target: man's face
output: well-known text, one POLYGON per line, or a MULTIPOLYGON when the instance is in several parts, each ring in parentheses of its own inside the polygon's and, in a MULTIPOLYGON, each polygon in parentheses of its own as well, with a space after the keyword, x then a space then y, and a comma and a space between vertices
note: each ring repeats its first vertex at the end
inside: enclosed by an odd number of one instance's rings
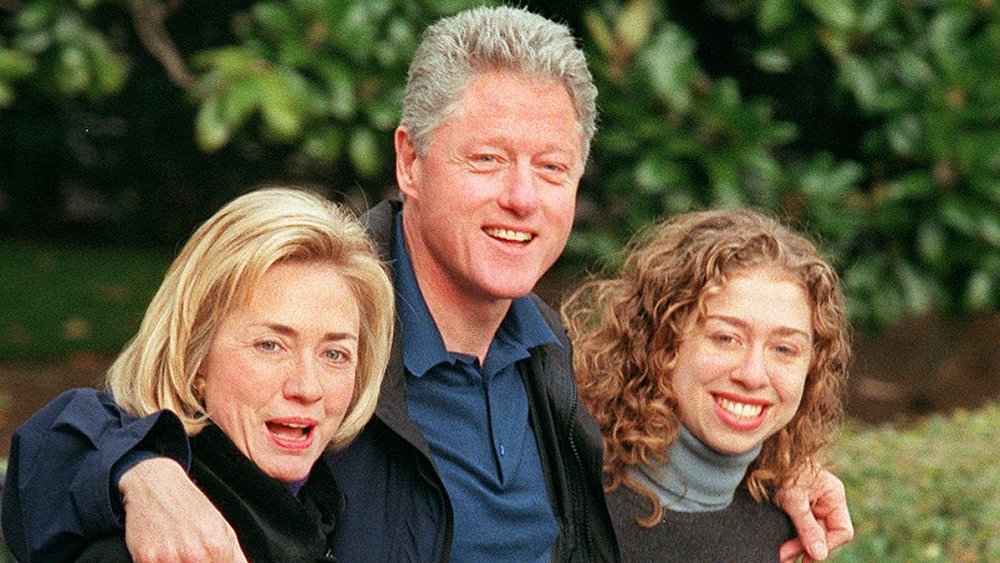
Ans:
POLYGON ((401 191, 406 195, 403 218, 406 240, 421 287, 458 302, 492 301, 526 296, 562 252, 572 226, 577 186, 583 171, 582 142, 571 97, 563 85, 508 72, 493 72, 480 75, 466 88, 455 111, 430 134, 426 156, 416 156, 409 134, 400 128, 396 133, 397 174, 401 191))

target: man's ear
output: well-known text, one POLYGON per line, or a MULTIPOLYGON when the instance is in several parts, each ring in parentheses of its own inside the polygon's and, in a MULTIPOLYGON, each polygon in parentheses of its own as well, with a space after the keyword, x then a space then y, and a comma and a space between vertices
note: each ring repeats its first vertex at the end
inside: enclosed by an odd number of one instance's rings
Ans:
POLYGON ((395 131, 394 141, 396 158, 396 168, 397 184, 404 197, 417 197, 419 166, 417 152, 412 137, 404 127, 400 126, 395 131))

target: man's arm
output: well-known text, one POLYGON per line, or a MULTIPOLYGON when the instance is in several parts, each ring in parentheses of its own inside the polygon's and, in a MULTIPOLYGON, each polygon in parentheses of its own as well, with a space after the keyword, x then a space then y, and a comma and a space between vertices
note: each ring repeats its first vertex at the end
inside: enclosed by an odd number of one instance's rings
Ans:
POLYGON ((851 541, 855 533, 848 509, 844 484, 835 476, 825 469, 819 469, 807 478, 800 478, 782 488, 776 496, 775 501, 790 517, 798 533, 798 538, 785 543, 780 550, 780 559, 784 562, 794 561, 799 555, 804 555, 804 562, 823 560, 835 549, 851 541))
POLYGON ((125 510, 126 543, 134 560, 143 563, 163 561, 180 562, 213 561, 245 562, 236 534, 216 508, 190 480, 185 471, 176 461, 162 456, 142 461, 125 473, 119 482, 125 510))
MULTIPOLYGON (((190 503, 190 490, 195 488, 182 472, 190 457, 187 439, 180 421, 170 413, 164 411, 141 419, 128 415, 107 394, 91 389, 77 389, 62 394, 21 426, 13 437, 4 493, 2 522, 5 540, 15 556, 24 561, 71 559, 92 539, 120 532, 124 520, 116 473, 123 473, 122 463, 130 459, 144 459, 155 456, 169 458, 189 488, 177 504, 190 503)), ((137 517, 160 518, 162 514, 141 512, 146 499, 135 497, 137 517)), ((194 517, 203 515, 197 511, 186 515, 187 522, 197 522, 194 517)))

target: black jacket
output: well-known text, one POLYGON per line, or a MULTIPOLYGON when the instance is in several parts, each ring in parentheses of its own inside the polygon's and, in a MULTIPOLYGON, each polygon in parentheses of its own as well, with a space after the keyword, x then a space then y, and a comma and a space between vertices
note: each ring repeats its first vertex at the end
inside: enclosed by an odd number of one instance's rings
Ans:
MULTIPOLYGON (((276 562, 299 563, 334 562, 328 547, 328 535, 335 526, 338 513, 342 507, 340 493, 326 465, 318 462, 298 498, 291 496, 283 484, 265 474, 249 459, 245 457, 217 426, 211 425, 190 440, 192 453, 191 478, 220 511, 235 531, 245 555, 250 562, 276 562)), ((91 543, 77 559, 77 563, 106 563, 131 561, 122 533, 91 543)))
MULTIPOLYGON (((338 454, 329 457, 334 474, 346 497, 346 510, 334 535, 334 552, 341 561, 447 561, 450 551, 453 525, 450 501, 435 466, 429 447, 420 430, 408 414, 400 337, 397 329, 375 416, 355 442, 338 454)), ((553 561, 618 561, 619 555, 602 488, 602 444, 598 426, 579 401, 572 368, 570 343, 557 314, 535 295, 531 297, 562 344, 535 348, 530 358, 518 363, 530 403, 530 422, 537 441, 548 490, 559 529, 553 561)), ((400 208, 399 202, 384 201, 361 217, 385 261, 391 260, 393 218, 400 208)))

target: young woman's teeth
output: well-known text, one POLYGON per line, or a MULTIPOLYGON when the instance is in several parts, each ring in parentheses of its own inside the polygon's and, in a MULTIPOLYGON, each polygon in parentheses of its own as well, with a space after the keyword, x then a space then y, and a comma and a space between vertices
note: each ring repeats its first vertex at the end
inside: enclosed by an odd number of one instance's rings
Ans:
POLYGON ((718 396, 715 401, 725 410, 734 416, 740 418, 755 418, 759 416, 763 409, 763 405, 754 405, 736 402, 718 396))

